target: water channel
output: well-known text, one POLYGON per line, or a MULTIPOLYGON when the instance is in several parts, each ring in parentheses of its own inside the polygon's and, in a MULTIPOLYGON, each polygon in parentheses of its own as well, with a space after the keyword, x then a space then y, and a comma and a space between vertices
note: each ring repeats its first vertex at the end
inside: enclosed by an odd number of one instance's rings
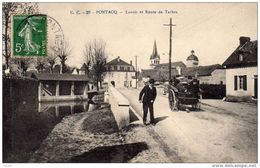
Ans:
POLYGON ((33 152, 38 149, 41 143, 58 123, 62 120, 63 117, 71 114, 84 112, 96 109, 100 106, 96 103, 90 100, 91 101, 79 101, 53 102, 40 103, 36 102, 16 101, 10 101, 8 105, 5 105, 3 112, 3 163, 20 163, 27 162, 33 152))

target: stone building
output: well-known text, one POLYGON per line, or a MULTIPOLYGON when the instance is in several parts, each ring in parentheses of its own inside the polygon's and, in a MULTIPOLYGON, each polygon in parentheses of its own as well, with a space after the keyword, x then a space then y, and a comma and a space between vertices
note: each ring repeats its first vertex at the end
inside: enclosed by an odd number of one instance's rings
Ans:
POLYGON ((38 100, 39 102, 46 101, 58 101, 77 100, 81 100, 88 99, 89 81, 88 77, 85 75, 60 74, 58 74, 60 73, 33 73, 31 76, 32 78, 37 80, 38 82, 38 100))

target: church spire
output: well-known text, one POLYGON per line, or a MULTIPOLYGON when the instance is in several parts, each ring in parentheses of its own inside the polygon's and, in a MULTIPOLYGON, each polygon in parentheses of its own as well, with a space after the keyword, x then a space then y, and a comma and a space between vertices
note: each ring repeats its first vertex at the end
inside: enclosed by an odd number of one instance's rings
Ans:
POLYGON ((150 59, 154 59, 158 57, 159 59, 160 57, 158 54, 156 42, 156 39, 154 42, 153 51, 151 56, 150 59))
POLYGON ((153 51, 150 57, 150 59, 151 65, 150 63, 151 68, 155 68, 153 67, 157 65, 160 64, 160 55, 159 55, 157 50, 156 39, 154 42, 153 51))

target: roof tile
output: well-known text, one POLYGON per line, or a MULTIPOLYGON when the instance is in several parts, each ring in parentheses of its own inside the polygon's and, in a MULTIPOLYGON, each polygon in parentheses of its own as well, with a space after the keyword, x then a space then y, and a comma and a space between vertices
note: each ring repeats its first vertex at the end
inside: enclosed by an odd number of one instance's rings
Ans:
POLYGON ((88 75, 80 75, 66 74, 50 73, 33 73, 31 77, 38 80, 53 81, 89 81, 88 77, 86 76, 88 75))
POLYGON ((257 42, 258 44, 257 40, 255 41, 251 41, 247 42, 243 45, 241 46, 239 45, 236 49, 226 60, 223 64, 223 66, 226 66, 226 68, 241 67, 253 66, 257 66, 257 42), (241 54, 243 56, 243 60, 241 61, 239 58, 241 54))

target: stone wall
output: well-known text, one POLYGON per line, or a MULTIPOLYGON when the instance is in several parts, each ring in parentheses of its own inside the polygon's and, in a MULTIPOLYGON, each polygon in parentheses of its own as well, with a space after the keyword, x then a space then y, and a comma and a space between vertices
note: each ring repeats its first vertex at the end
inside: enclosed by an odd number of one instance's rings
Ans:
POLYGON ((111 110, 112 110, 114 116, 119 128, 120 129, 128 125, 129 125, 130 121, 129 110, 130 106, 130 102, 127 99, 127 98, 122 95, 117 89, 112 86, 110 87, 109 88, 109 102, 111 106, 111 110))

